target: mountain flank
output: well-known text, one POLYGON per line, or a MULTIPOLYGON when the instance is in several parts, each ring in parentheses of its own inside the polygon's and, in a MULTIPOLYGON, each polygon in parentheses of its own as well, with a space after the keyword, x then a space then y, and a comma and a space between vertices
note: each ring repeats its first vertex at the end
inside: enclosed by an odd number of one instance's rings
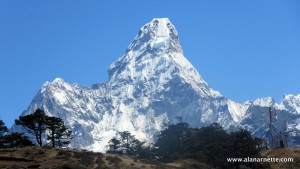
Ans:
MULTIPOLYGON (((27 109, 23 112, 22 116, 31 114, 38 108, 43 109, 47 115, 61 118, 72 131, 73 137, 71 148, 103 152, 107 151, 107 143, 121 132, 128 131, 141 141, 151 144, 155 141, 155 136, 169 124, 176 122, 176 117, 181 117, 183 121, 194 127, 202 127, 217 123, 230 132, 241 128, 246 129, 256 137, 270 140, 269 123, 269 106, 276 112, 276 121, 272 125, 280 132, 284 127, 289 136, 288 145, 300 145, 300 138, 297 133, 300 128, 300 95, 286 95, 280 103, 276 103, 272 98, 268 97, 242 103, 237 102, 223 96, 217 91, 211 88, 202 78, 199 73, 186 58, 180 43, 178 32, 168 18, 154 18, 152 21, 142 26, 137 35, 127 49, 125 54, 112 64, 108 70, 109 78, 106 83, 97 83, 89 87, 84 87, 77 84, 70 84, 61 78, 57 78, 51 82, 46 82, 37 93, 27 109)), ((24 132, 20 126, 12 125, 11 132, 24 132)))

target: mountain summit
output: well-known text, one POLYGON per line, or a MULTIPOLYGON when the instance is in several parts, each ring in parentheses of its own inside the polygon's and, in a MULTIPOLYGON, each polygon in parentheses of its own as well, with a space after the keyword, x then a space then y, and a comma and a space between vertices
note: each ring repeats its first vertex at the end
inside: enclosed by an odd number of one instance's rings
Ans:
MULTIPOLYGON (((109 79, 106 83, 94 84, 91 88, 83 87, 77 84, 70 85, 62 79, 58 78, 51 82, 46 82, 38 92, 27 109, 22 115, 33 113, 36 108, 43 108, 48 115, 58 116, 63 119, 68 127, 72 129, 74 135, 71 147, 79 149, 85 149, 95 151, 105 151, 108 141, 121 131, 129 131, 137 138, 143 141, 151 142, 155 134, 164 128, 166 123, 175 123, 178 116, 194 127, 206 126, 212 123, 220 123, 225 129, 232 130, 242 127, 248 129, 256 135, 263 135, 268 126, 264 120, 268 117, 266 103, 269 99, 260 99, 254 102, 238 103, 223 97, 220 93, 209 87, 189 61, 185 58, 181 47, 176 29, 167 18, 156 18, 143 26, 123 56, 111 65, 109 69, 109 79)), ((296 113, 289 111, 298 111, 297 106, 300 101, 299 97, 288 96, 281 104, 276 105, 282 116, 287 117, 295 127, 300 116, 300 112, 296 113)), ((23 131, 19 126, 13 125, 12 131, 23 131)), ((278 122, 278 126, 282 123, 278 122)))
POLYGON ((189 61, 184 57, 177 31, 168 18, 155 18, 149 23, 143 26, 140 30, 138 34, 128 48, 124 56, 110 66, 109 73, 110 78, 109 82, 112 83, 131 80, 135 82, 142 82, 155 81, 155 86, 162 86, 168 83, 175 76, 179 78, 184 82, 189 84, 204 96, 221 97, 220 92, 215 91, 209 87, 189 61))

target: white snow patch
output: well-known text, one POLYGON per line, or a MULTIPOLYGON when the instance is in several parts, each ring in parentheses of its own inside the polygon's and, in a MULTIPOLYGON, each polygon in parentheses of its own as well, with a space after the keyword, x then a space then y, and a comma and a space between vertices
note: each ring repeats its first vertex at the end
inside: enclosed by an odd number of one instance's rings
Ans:
POLYGON ((237 122, 237 123, 241 121, 250 105, 251 104, 243 104, 235 102, 231 100, 228 100, 228 106, 229 112, 230 112, 232 116, 234 121, 237 122))
POLYGON ((53 94, 56 99, 59 103, 63 105, 63 104, 67 104, 68 102, 66 93, 63 91, 55 91, 57 92, 53 92, 55 93, 53 94))

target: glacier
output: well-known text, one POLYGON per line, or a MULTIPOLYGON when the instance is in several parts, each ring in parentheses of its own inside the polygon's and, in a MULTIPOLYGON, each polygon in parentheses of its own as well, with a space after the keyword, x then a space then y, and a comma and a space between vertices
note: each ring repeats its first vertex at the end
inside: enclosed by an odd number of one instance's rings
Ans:
MULTIPOLYGON (((280 103, 275 103, 272 98, 261 98, 254 101, 248 101, 244 103, 239 103, 222 96, 219 92, 211 88, 202 78, 198 72, 185 57, 175 27, 168 18, 155 18, 150 22, 144 25, 127 49, 125 54, 111 65, 108 71, 109 77, 108 81, 104 83, 98 83, 88 87, 68 83, 61 78, 57 78, 51 82, 46 82, 37 93, 29 106, 21 115, 33 113, 36 108, 43 108, 48 115, 60 117, 73 132, 72 148, 103 152, 107 149, 108 141, 122 131, 129 131, 139 140, 151 143, 158 132, 165 128, 167 123, 176 123, 176 117, 180 116, 184 122, 188 123, 193 127, 200 127, 209 125, 217 122, 229 131, 244 128, 249 129, 256 137, 263 137, 268 129, 268 107, 272 106, 277 111, 278 119, 275 125, 279 128, 283 127, 284 120, 288 122, 290 128, 300 128, 300 95, 286 95, 280 103)), ((22 131, 21 126, 13 125, 10 131, 22 131)))

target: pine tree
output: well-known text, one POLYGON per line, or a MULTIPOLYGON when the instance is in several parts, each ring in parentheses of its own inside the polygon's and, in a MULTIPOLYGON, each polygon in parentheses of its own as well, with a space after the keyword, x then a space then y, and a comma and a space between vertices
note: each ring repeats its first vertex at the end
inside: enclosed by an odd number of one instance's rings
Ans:
POLYGON ((120 153, 120 147, 121 143, 120 140, 119 140, 116 138, 112 138, 109 142, 109 146, 108 144, 109 148, 109 152, 114 153, 120 153))
POLYGON ((194 148, 198 151, 197 154, 198 154, 197 158, 200 159, 205 162, 212 165, 214 167, 221 166, 222 168, 225 162, 226 164, 226 157, 227 157, 229 152, 230 152, 229 148, 230 136, 219 124, 215 123, 207 127, 204 127, 198 130, 197 137, 194 139, 199 140, 202 142, 195 147, 194 148))
POLYGON ((27 132, 31 134, 35 137, 37 142, 39 146, 41 146, 43 145, 42 138, 42 134, 45 132, 46 128, 45 118, 46 116, 44 111, 38 108, 39 109, 36 109, 34 113, 24 116, 20 116, 18 120, 14 120, 17 125, 21 125, 27 132))
MULTIPOLYGON (((242 129, 241 130, 231 133, 231 148, 232 156, 238 158, 245 158, 249 157, 251 158, 256 157, 260 157, 259 149, 257 147, 257 143, 256 145, 255 139, 252 138, 251 133, 246 130, 242 129)), ((250 163, 245 163, 244 165, 248 167, 251 167, 258 168, 256 167, 258 166, 254 167, 254 165, 259 165, 260 164, 250 163)), ((236 162, 235 164, 234 162, 235 168, 237 168, 238 169, 242 163, 240 163, 236 162)))
POLYGON ((156 139, 155 147, 157 147, 156 151, 156 155, 160 158, 160 160, 164 162, 168 162, 179 159, 183 157, 184 147, 184 140, 185 136, 188 132, 190 129, 187 123, 184 123, 180 121, 179 123, 170 125, 157 136, 157 141, 156 139))
POLYGON ((72 137, 72 131, 69 129, 64 125, 62 126, 60 126, 62 127, 58 130, 56 138, 57 144, 59 148, 65 147, 71 143, 72 137))
POLYGON ((3 140, 4 140, 5 147, 17 147, 28 146, 32 146, 33 144, 28 138, 27 136, 23 136, 22 134, 14 132, 15 133, 8 134, 10 135, 5 135, 3 140))
POLYGON ((0 136, 1 138, 4 134, 4 133, 8 131, 8 129, 5 125, 5 124, 1 119, 0 121, 0 136))
POLYGON ((144 149, 143 145, 146 143, 134 138, 131 143, 131 149, 130 147, 131 152, 131 156, 136 157, 134 158, 138 158, 142 157, 140 155, 143 153, 144 149))
POLYGON ((134 135, 133 137, 129 131, 124 131, 120 133, 121 146, 120 147, 122 152, 128 155, 130 155, 132 154, 131 151, 132 153, 131 148, 131 144, 134 139, 134 135))
POLYGON ((31 134, 35 137, 38 144, 38 145, 42 146, 43 145, 42 138, 46 131, 48 131, 46 137, 47 135, 47 140, 49 140, 52 146, 55 147, 62 147, 67 145, 70 144, 71 140, 71 136, 72 132, 65 126, 63 120, 59 118, 47 116, 44 111, 40 109, 36 109, 36 111, 32 114, 31 114, 24 116, 20 116, 18 120, 14 120, 17 125, 21 125, 27 132, 31 134))
POLYGON ((70 144, 71 140, 71 131, 65 126, 63 121, 61 118, 55 117, 51 117, 47 116, 45 119, 46 128, 49 134, 47 134, 47 140, 49 140, 53 148, 54 147, 60 147, 60 148, 69 144, 70 144))
POLYGON ((131 133, 127 131, 124 131, 119 133, 119 137, 113 138, 108 142, 108 144, 109 152, 114 153, 116 153, 125 154, 135 158, 148 158, 150 153, 146 152, 147 151, 151 149, 143 146, 145 142, 143 142, 135 138, 131 133))
POLYGON ((7 127, 6 127, 4 122, 1 120, 0 121, 0 148, 3 147, 4 147, 4 134, 8 131, 7 127))

